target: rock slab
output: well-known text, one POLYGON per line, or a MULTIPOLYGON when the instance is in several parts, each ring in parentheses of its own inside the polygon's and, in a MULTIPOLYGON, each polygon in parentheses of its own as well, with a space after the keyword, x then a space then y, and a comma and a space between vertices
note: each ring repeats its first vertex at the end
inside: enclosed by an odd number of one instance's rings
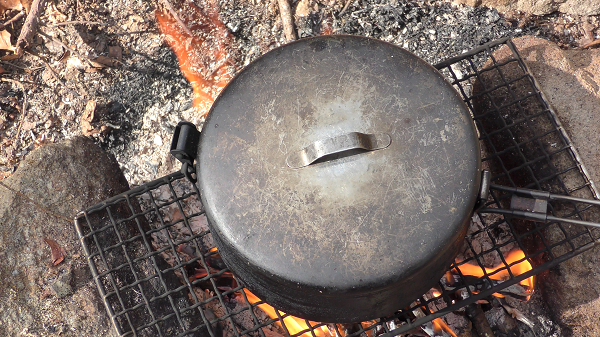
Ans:
POLYGON ((575 15, 595 15, 600 14, 600 0, 454 0, 455 3, 465 4, 471 6, 479 6, 481 5, 494 8, 501 12, 514 11, 520 11, 537 15, 546 15, 557 11, 563 13, 575 15))
MULTIPOLYGON (((574 144, 597 187, 600 183, 600 114, 598 108, 600 104, 600 50, 562 50, 554 43, 534 37, 524 37, 513 40, 521 56, 536 79, 545 95, 574 144)), ((538 277, 539 288, 553 313, 555 320, 561 325, 565 336, 600 336, 600 254, 600 250, 595 248, 562 263, 538 277)), ((501 60, 503 51, 499 50, 495 55, 501 60)))
POLYGON ((44 146, 31 153, 14 174, 0 182, 0 279, 4 283, 0 288, 0 336, 117 336, 100 300, 86 260, 71 219, 81 210, 128 189, 128 185, 115 160, 86 138, 76 138, 62 143, 44 146), (64 260, 55 266, 52 262, 51 249, 44 239, 54 240, 66 253, 64 260))

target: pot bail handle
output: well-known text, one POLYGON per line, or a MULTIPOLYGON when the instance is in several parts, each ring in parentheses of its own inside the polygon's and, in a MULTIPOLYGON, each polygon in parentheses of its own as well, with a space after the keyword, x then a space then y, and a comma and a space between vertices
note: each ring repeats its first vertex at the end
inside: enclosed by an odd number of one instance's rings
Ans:
POLYGON ((310 165, 319 159, 329 155, 355 149, 363 149, 368 151, 372 151, 387 148, 391 143, 391 137, 387 134, 383 133, 375 134, 368 134, 357 132, 352 132, 327 139, 316 141, 299 151, 291 153, 286 160, 287 165, 291 168, 296 169, 310 165))

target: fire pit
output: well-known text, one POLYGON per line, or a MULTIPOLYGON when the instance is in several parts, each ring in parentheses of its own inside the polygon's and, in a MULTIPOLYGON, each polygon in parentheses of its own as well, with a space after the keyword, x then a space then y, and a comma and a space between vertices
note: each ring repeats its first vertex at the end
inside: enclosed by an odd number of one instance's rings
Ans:
MULTIPOLYGON (((372 321, 348 324, 326 324, 298 319, 273 309, 239 284, 223 264, 212 240, 197 187, 177 172, 105 201, 80 213, 76 219, 76 226, 101 296, 118 333, 124 336, 134 335, 295 336, 395 336, 490 296, 510 296, 525 299, 533 293, 533 276, 598 244, 600 236, 596 229, 558 222, 533 222, 489 214, 475 214, 458 257, 441 280, 427 293, 415 296, 414 301, 404 309, 372 321)), ((511 41, 502 39, 436 65, 459 92, 471 111, 480 136, 483 165, 492 172, 492 182, 508 186, 532 188, 592 199, 598 195, 568 138, 511 41), (500 47, 509 48, 513 56, 499 63, 492 56, 492 51, 500 47)), ((583 220, 595 220, 592 206, 550 202, 549 213, 555 216, 583 220)), ((493 190, 484 207, 504 208, 511 198, 512 192, 493 190)))

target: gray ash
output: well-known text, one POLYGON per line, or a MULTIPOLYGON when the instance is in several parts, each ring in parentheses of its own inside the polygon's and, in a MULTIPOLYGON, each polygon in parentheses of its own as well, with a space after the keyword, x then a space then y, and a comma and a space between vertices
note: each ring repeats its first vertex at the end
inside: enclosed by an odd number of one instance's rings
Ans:
POLYGON ((429 2, 373 1, 361 0, 353 2, 344 15, 335 22, 337 33, 369 36, 393 43, 413 52, 430 63, 436 63, 451 57, 458 55, 485 43, 504 37, 515 37, 527 34, 538 35, 542 33, 541 29, 532 25, 525 28, 512 27, 514 23, 506 20, 494 9, 483 7, 468 7, 441 1, 429 2))

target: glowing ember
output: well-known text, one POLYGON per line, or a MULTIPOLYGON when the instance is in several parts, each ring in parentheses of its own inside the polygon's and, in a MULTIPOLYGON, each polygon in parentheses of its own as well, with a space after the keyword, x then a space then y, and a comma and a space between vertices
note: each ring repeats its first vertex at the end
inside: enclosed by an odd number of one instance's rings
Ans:
POLYGON ((230 43, 230 37, 227 29, 223 23, 219 20, 216 8, 208 8, 206 12, 191 2, 185 5, 190 9, 185 11, 185 17, 174 17, 175 13, 155 12, 160 30, 165 36, 167 42, 177 56, 182 73, 191 84, 193 91, 193 106, 196 112, 201 116, 207 115, 214 100, 218 94, 226 85, 232 77, 230 70, 234 64, 225 47, 230 43))
MULTIPOLYGON (((510 274, 504 264, 491 268, 483 268, 477 265, 468 264, 464 264, 457 267, 463 275, 468 275, 481 277, 487 274, 490 279, 500 281, 504 281, 510 279, 510 274)), ((531 264, 525 258, 524 252, 520 250, 512 251, 505 259, 508 266, 509 265, 521 260, 524 260, 509 267, 513 276, 518 276, 532 269, 531 264)), ((526 288, 528 294, 526 297, 527 301, 531 297, 534 287, 534 277, 532 276, 526 279, 525 279, 519 283, 526 288)), ((494 296, 502 298, 503 294, 495 293, 494 296)))

